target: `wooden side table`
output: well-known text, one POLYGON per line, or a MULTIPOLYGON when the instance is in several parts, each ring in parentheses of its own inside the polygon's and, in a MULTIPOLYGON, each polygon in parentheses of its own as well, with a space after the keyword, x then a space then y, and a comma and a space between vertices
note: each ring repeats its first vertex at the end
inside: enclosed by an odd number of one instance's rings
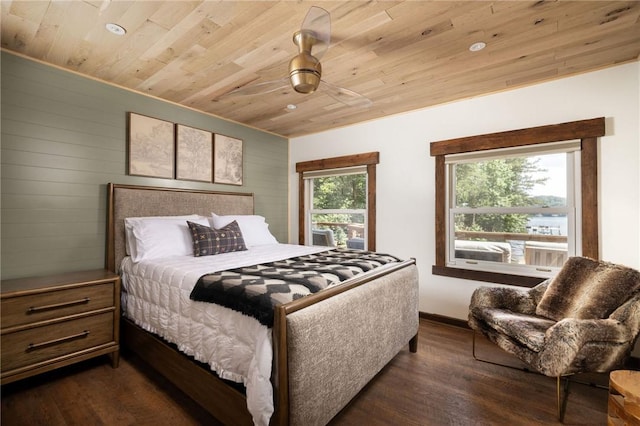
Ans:
POLYGON ((610 372, 609 381, 608 420, 608 425, 613 426, 640 426, 640 371, 624 370, 610 372))
POLYGON ((119 353, 120 280, 118 275, 104 269, 2 281, 0 288, 0 322, 1 384, 7 383, 100 355, 109 354, 113 368, 118 367, 119 353))

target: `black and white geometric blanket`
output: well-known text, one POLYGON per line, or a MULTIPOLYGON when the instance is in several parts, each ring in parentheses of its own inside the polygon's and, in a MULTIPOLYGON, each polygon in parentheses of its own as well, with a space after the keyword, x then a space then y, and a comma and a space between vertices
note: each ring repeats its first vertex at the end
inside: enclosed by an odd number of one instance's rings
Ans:
POLYGON ((191 300, 215 303, 253 317, 265 326, 272 327, 274 319, 274 306, 292 301, 313 293, 385 264, 401 260, 391 255, 359 250, 336 248, 328 251, 245 267, 203 275, 197 282, 190 295, 191 300))

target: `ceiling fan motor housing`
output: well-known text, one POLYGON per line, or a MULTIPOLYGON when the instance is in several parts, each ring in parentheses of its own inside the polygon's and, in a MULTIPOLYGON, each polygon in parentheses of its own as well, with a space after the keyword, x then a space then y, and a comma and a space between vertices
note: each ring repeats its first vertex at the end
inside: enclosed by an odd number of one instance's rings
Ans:
POLYGON ((299 54, 290 60, 289 67, 289 75, 291 84, 295 91, 304 94, 312 93, 317 89, 320 82, 322 69, 319 60, 311 54, 311 50, 314 44, 318 41, 312 31, 298 31, 293 35, 293 40, 299 49, 299 54))
POLYGON ((301 53, 295 57, 290 61, 289 70, 290 82, 295 91, 301 93, 306 94, 314 92, 317 89, 321 79, 321 63, 314 57, 305 53, 301 53))

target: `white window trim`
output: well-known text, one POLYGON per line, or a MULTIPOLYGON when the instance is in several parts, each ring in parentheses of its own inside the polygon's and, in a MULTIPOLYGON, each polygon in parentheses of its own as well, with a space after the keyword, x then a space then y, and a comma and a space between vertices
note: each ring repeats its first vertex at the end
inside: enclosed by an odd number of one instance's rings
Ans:
POLYGON ((312 171, 307 171, 303 172, 302 176, 304 180, 310 179, 326 177, 337 176, 341 176, 355 174, 367 174, 367 166, 355 166, 353 167, 340 168, 332 169, 316 170, 312 171))
POLYGON ((364 236, 364 247, 367 247, 368 239, 368 209, 313 209, 314 192, 313 185, 313 179, 326 177, 359 174, 365 174, 365 192, 366 196, 365 205, 369 205, 368 177, 366 165, 346 168, 334 169, 304 172, 303 175, 306 196, 304 202, 305 214, 306 218, 305 241, 307 245, 311 244, 313 240, 312 233, 313 227, 312 216, 315 214, 362 214, 364 218, 363 228, 364 236))
POLYGON ((460 213, 553 213, 566 214, 568 221, 567 241, 568 245, 568 256, 580 256, 582 252, 582 238, 580 230, 582 226, 581 175, 581 159, 580 152, 581 144, 579 140, 571 140, 533 145, 451 154, 445 155, 445 201, 447 208, 447 213, 445 218, 446 230, 446 244, 445 261, 447 267, 472 270, 547 278, 554 276, 562 268, 558 267, 532 265, 510 264, 479 260, 472 260, 455 257, 455 230, 452 224, 454 215, 460 213), (460 207, 454 207, 455 189, 453 183, 453 169, 456 164, 475 162, 486 160, 550 154, 567 153, 567 205, 563 207, 507 207, 503 208, 489 207, 478 208, 460 207))

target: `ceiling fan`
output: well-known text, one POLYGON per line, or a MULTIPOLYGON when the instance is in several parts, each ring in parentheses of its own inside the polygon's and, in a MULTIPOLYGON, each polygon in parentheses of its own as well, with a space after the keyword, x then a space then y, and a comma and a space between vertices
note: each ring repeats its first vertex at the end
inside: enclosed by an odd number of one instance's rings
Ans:
POLYGON ((322 69, 320 59, 328 49, 330 41, 331 24, 329 12, 322 8, 316 6, 312 6, 305 17, 300 30, 294 33, 293 42, 298 48, 299 53, 289 62, 289 75, 284 78, 236 88, 222 96, 226 97, 230 96, 253 95, 269 93, 285 88, 289 85, 297 92, 303 94, 309 94, 318 90, 328 95, 334 99, 349 106, 366 108, 372 105, 372 101, 362 95, 348 89, 336 86, 321 79, 322 69))

